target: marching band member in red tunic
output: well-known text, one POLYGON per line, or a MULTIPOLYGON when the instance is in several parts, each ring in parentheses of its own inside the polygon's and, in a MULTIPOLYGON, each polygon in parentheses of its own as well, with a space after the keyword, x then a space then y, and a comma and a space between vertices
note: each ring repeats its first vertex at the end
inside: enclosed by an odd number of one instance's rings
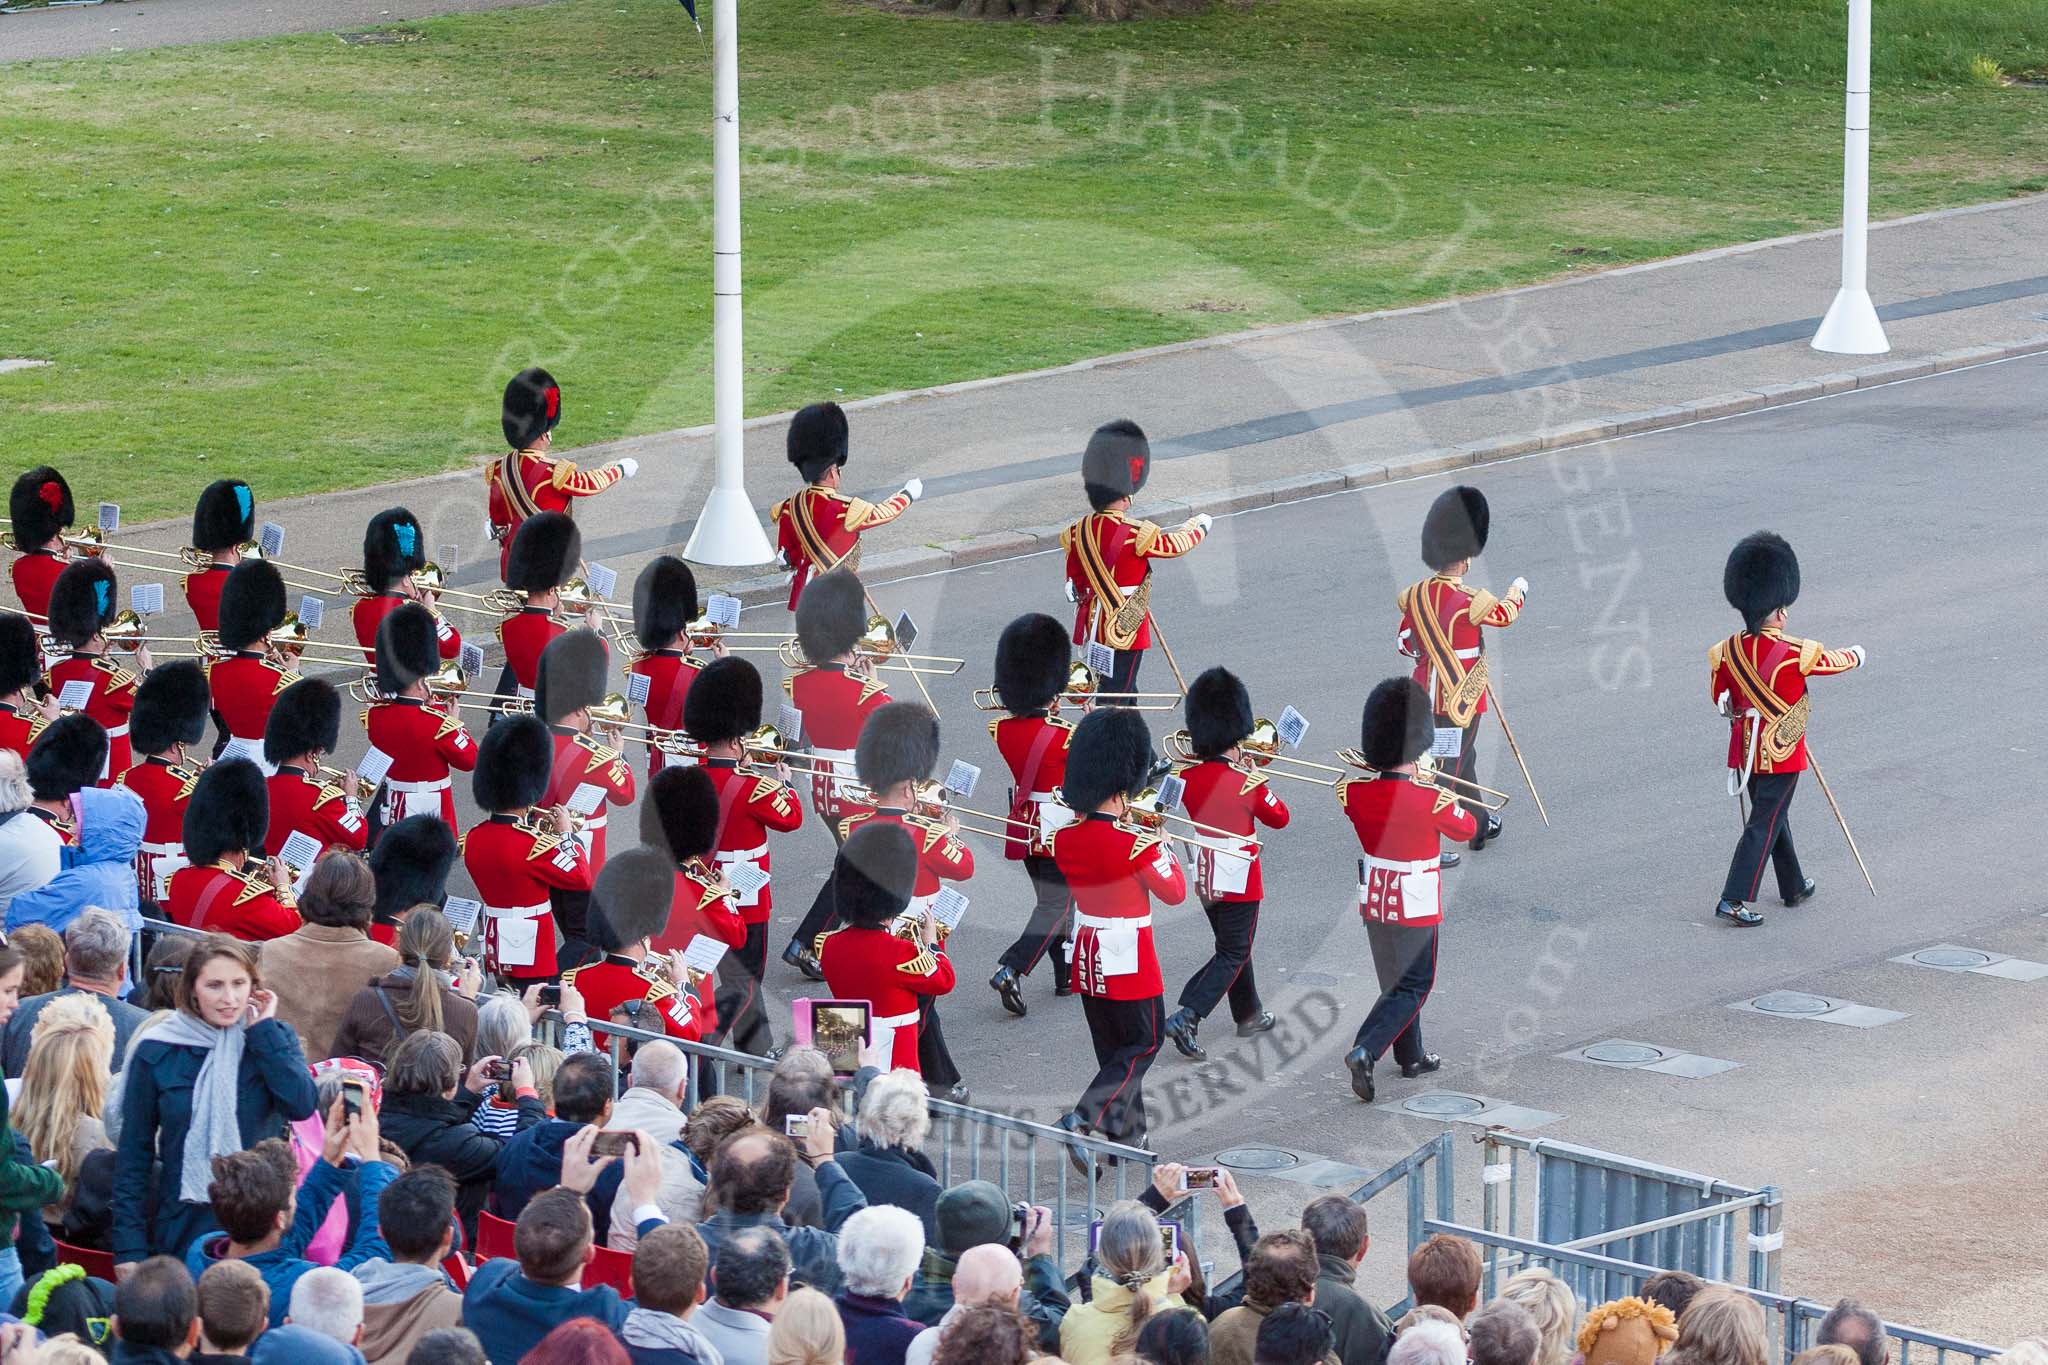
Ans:
POLYGON ((517 715, 491 726, 483 739, 473 780, 474 800, 488 814, 462 837, 461 854, 484 908, 487 969, 522 983, 542 981, 557 975, 556 927, 552 919, 550 893, 559 890, 589 892, 594 881, 590 862, 573 834, 568 812, 560 807, 535 811, 547 789, 554 750, 547 728, 537 717, 517 715))
MULTIPOLYGON (((838 841, 840 821, 854 809, 858 783, 852 771, 856 745, 867 719, 892 700, 886 688, 854 655, 867 615, 864 590, 858 578, 843 568, 815 579, 796 610, 796 639, 809 666, 784 680, 784 692, 801 718, 801 735, 819 771, 811 781, 812 808, 838 841)), ((794 965, 798 952, 809 953, 812 935, 799 935, 784 952, 783 960, 794 965)))
POLYGON ((914 477, 883 503, 873 504, 840 492, 843 468, 848 459, 849 429, 845 413, 835 402, 808 405, 793 416, 786 438, 786 456, 806 482, 806 488, 771 509, 771 518, 776 527, 778 560, 792 572, 788 609, 795 612, 810 580, 838 568, 858 573, 861 533, 897 519, 922 495, 922 481, 914 477))
POLYGON ((525 605, 499 625, 499 636, 506 653, 506 666, 498 690, 501 695, 533 699, 542 651, 568 628, 556 616, 559 588, 575 575, 581 556, 580 531, 565 514, 550 512, 526 519, 511 547, 505 575, 508 588, 525 593, 525 605))
POLYGON ((717 968, 714 993, 699 993, 699 1013, 705 1038, 718 1043, 733 1034, 732 1046, 760 1055, 773 1044, 760 1004, 760 967, 765 960, 765 926, 745 923, 728 886, 710 859, 716 843, 720 808, 719 792, 702 768, 671 766, 651 780, 639 814, 641 843, 664 853, 676 871, 666 927, 654 936, 653 949, 659 953, 685 950, 700 934, 723 942, 728 950, 717 968), (751 955, 745 951, 751 935, 761 947, 751 955))
POLYGON ((57 578, 69 562, 70 552, 62 537, 75 521, 74 497, 62 475, 50 466, 38 466, 17 477, 10 492, 10 534, 19 553, 10 566, 12 584, 26 612, 39 619, 48 618, 50 594, 57 578))
MULTIPOLYGON (((637 795, 634 777, 620 750, 594 736, 590 712, 606 695, 608 656, 603 641, 591 630, 579 629, 558 637, 543 653, 538 674, 535 705, 540 718, 548 724, 554 748, 549 784, 543 804, 568 807, 584 814, 576 837, 595 875, 602 871, 607 851, 608 806, 630 807, 637 795), (594 807, 578 796, 585 787, 598 789, 594 807)), ((558 889, 553 899, 558 928, 570 943, 564 949, 570 962, 580 961, 589 896, 582 890, 558 889)))
POLYGON ((822 937, 819 954, 828 987, 836 998, 869 1000, 873 1047, 889 1049, 891 1069, 920 1070, 920 1016, 930 1017, 931 1002, 955 988, 955 970, 938 944, 935 922, 927 915, 915 919, 912 938, 901 937, 894 927, 907 910, 921 859, 909 828, 876 820, 855 831, 838 850, 832 876, 842 926, 822 937))
POLYGON ((1084 450, 1083 486, 1094 512, 1063 530, 1060 543, 1065 550, 1067 597, 1078 605, 1072 641, 1079 646, 1098 641, 1116 652, 1114 670, 1102 690, 1103 705, 1118 705, 1117 695, 1135 691, 1138 671, 1153 634, 1149 611, 1152 561, 1183 556, 1200 544, 1213 522, 1207 514, 1198 514, 1171 531, 1128 515, 1133 496, 1144 487, 1151 461, 1147 437, 1135 423, 1121 418, 1096 429, 1084 450))
POLYGON ((360 853, 367 845, 367 825, 352 793, 325 781, 319 772, 320 760, 332 753, 338 744, 342 699, 331 684, 319 678, 303 678, 280 694, 265 724, 264 759, 275 771, 267 783, 270 814, 264 850, 279 857, 292 834, 304 834, 319 841, 321 854, 333 848, 360 853))
POLYGON ((1274 1028, 1276 1017, 1262 1008, 1251 960, 1263 892, 1261 847, 1249 841, 1256 823, 1275 829, 1287 826, 1291 814, 1264 774, 1243 761, 1240 743, 1253 732, 1256 720, 1241 680, 1223 668, 1211 668, 1196 678, 1183 702, 1194 762, 1178 770, 1185 784, 1182 807, 1193 820, 1247 840, 1236 854, 1204 846, 1193 851, 1195 888, 1211 926, 1215 947, 1212 956, 1186 983, 1164 1028, 1180 1053, 1196 1061, 1207 1058, 1197 1039, 1198 1026, 1227 994, 1238 1037, 1250 1037, 1274 1028))
POLYGON ((375 665, 379 625, 398 607, 409 602, 420 603, 433 621, 437 657, 442 660, 458 658, 463 643, 458 631, 425 603, 411 576, 427 564, 424 530, 410 511, 400 506, 380 512, 367 524, 363 544, 363 575, 371 595, 357 600, 351 611, 352 626, 369 663, 375 665))
POLYGON ((139 683, 131 718, 131 742, 137 760, 118 779, 144 802, 145 826, 138 856, 140 895, 152 907, 166 899, 171 877, 187 865, 183 837, 183 820, 203 767, 191 761, 189 752, 202 743, 210 704, 203 667, 195 660, 176 660, 154 667, 139 683))
MULTIPOLYGON (((1462 583, 1462 576, 1486 546, 1490 524, 1489 505, 1479 489, 1460 485, 1444 491, 1434 502, 1425 518, 1421 539, 1422 556, 1435 575, 1403 590, 1397 598, 1401 611, 1398 644, 1401 653, 1417 661, 1413 679, 1428 690, 1433 704, 1443 771, 1450 777, 1471 780, 1476 777, 1475 747, 1481 720, 1488 707, 1484 628, 1505 628, 1515 622, 1527 596, 1527 579, 1517 577, 1503 598, 1462 583), (1455 753, 1442 754, 1453 743, 1455 753)), ((1475 818, 1477 829, 1469 844, 1476 851, 1501 834, 1501 819, 1468 798, 1461 803, 1475 818)), ((1456 867, 1462 855, 1450 850, 1442 854, 1442 866, 1456 867)))
POLYGON ((287 615, 285 585, 276 567, 264 560, 251 560, 238 564, 228 576, 219 598, 219 642, 227 657, 208 661, 207 676, 215 713, 226 729, 218 753, 238 740, 237 753, 259 761, 267 719, 276 699, 300 677, 276 661, 268 647, 268 637, 287 615))
MULTIPOLYGON (((647 678, 642 704, 647 723, 667 732, 682 730, 684 701, 698 672, 705 668, 705 661, 695 658, 685 628, 698 614, 698 596, 693 573, 681 559, 664 554, 651 561, 636 579, 633 595, 633 618, 636 638, 643 653, 629 666, 629 676, 647 678)), ((672 759, 651 743, 648 747, 648 775, 650 779, 671 762, 692 763, 690 758, 672 759)))
POLYGON ((1435 982, 1441 903, 1442 839, 1471 839, 1478 823, 1448 790, 1416 780, 1416 760, 1430 749, 1435 737, 1432 698, 1412 679, 1390 678, 1376 685, 1365 704, 1361 725, 1361 756, 1376 770, 1371 778, 1345 779, 1336 789, 1337 799, 1353 825, 1364 853, 1359 898, 1381 992, 1345 1058, 1354 1092, 1369 1104, 1374 1098, 1373 1064, 1391 1046, 1405 1079, 1437 1071, 1441 1059, 1424 1051, 1419 1016, 1435 982))
POLYGON ((174 923, 258 943, 295 932, 300 926, 289 869, 274 855, 266 861, 252 859, 264 839, 270 816, 263 772, 251 760, 232 758, 216 761, 201 774, 187 809, 184 837, 188 866, 172 876, 166 909, 174 923))
MULTIPOLYGON (((1128 798, 1144 788, 1154 768, 1154 753, 1142 715, 1121 707, 1097 711, 1084 718, 1073 735, 1062 791, 1068 806, 1082 817, 1054 834, 1054 855, 1071 888, 1077 908, 1072 964, 1099 1067, 1074 1109, 1055 1125, 1070 1131, 1089 1131, 1125 1145, 1142 1146, 1146 1137, 1142 1082, 1163 1041, 1163 983, 1154 945, 1152 897, 1173 906, 1185 899, 1187 883, 1168 845, 1157 835, 1123 825, 1128 798)), ((1070 1148, 1069 1160, 1086 1173, 1078 1151, 1070 1148)))
POLYGON ((1072 726, 1052 713, 1067 679, 1071 649, 1066 629, 1053 617, 1033 613, 1012 620, 999 637, 995 663, 995 688, 1007 716, 990 722, 990 733, 1015 779, 1008 811, 1010 819, 1028 822, 1028 835, 1006 841, 1006 859, 1022 862, 1035 896, 1034 909, 1022 933, 1001 955, 999 968, 989 982, 1009 1012, 1022 1018, 1027 1012, 1020 985, 1047 952, 1052 951, 1055 996, 1072 995, 1067 959, 1071 893, 1051 854, 1051 835, 1073 817, 1054 795, 1063 780, 1072 726))
MULTIPOLYGON (((447 899, 446 881, 458 856, 459 846, 455 829, 437 814, 409 816, 386 827, 369 851, 368 863, 377 886, 369 938, 395 948, 404 916, 420 905, 443 908, 447 899)), ((458 945, 465 948, 480 940, 484 926, 476 924, 458 930, 458 945)))
POLYGON ((450 771, 473 771, 477 761, 478 746, 453 709, 433 697, 427 681, 438 664, 433 617, 424 606, 407 601, 385 616, 378 629, 374 671, 381 698, 362 714, 370 746, 392 759, 371 818, 373 843, 379 831, 413 815, 432 814, 443 820, 452 832, 457 826, 450 771))
POLYGON ((1766 531, 1743 538, 1730 554, 1724 570, 1724 594, 1744 619, 1744 631, 1713 646, 1709 653, 1710 695, 1732 726, 1728 762, 1730 795, 1749 794, 1750 805, 1715 915, 1747 928, 1762 924, 1763 916, 1748 904, 1757 898, 1766 861, 1774 868, 1782 902, 1790 908, 1810 899, 1817 887, 1801 870, 1789 826, 1788 809, 1800 774, 1810 766, 1805 737, 1810 709, 1806 678, 1843 673, 1860 666, 1867 656, 1861 645, 1839 650, 1784 635, 1786 610, 1797 598, 1800 586, 1797 556, 1783 539, 1766 531))
POLYGON ((705 1032, 695 997, 690 993, 690 975, 679 954, 659 955, 651 941, 662 934, 669 918, 669 900, 673 879, 668 858, 656 849, 643 846, 625 850, 611 860, 596 878, 588 922, 590 945, 604 955, 599 961, 563 972, 563 985, 581 993, 598 1047, 608 1046, 604 1022, 665 1034, 686 1041, 699 1041, 705 1032))
POLYGON ((0 749, 9 749, 24 757, 45 724, 59 712, 53 696, 38 704, 31 691, 44 675, 39 635, 34 623, 22 614, 0 611, 0 749))
POLYGON ((587 471, 551 454, 552 433, 561 416, 561 391, 549 372, 534 366, 518 373, 508 384, 503 395, 502 428, 511 451, 485 470, 490 537, 506 545, 501 554, 501 573, 507 572, 510 548, 524 520, 543 512, 567 513, 575 499, 596 494, 637 473, 638 462, 628 457, 587 471))
MULTIPOLYGON (((118 590, 113 569, 99 558, 76 560, 60 574, 50 596, 50 633, 60 647, 69 647, 69 655, 51 663, 45 684, 62 705, 64 689, 82 683, 88 691, 82 710, 106 730, 109 742, 108 767, 98 775, 98 785, 107 786, 133 762, 128 730, 138 675, 110 657, 103 631, 117 611, 118 590)), ((132 654, 137 667, 145 672, 152 664, 146 645, 132 654)))
POLYGON ((85 713, 67 713, 45 727, 25 759, 26 776, 33 799, 28 812, 46 823, 66 847, 78 846, 77 807, 73 799, 80 790, 92 784, 106 762, 108 743, 104 730, 85 713))
POLYGON ((183 575, 183 591, 202 633, 220 628, 220 603, 229 574, 242 560, 241 547, 255 540, 255 505, 249 485, 238 479, 216 481, 203 489, 193 512, 191 547, 211 557, 208 567, 183 575))

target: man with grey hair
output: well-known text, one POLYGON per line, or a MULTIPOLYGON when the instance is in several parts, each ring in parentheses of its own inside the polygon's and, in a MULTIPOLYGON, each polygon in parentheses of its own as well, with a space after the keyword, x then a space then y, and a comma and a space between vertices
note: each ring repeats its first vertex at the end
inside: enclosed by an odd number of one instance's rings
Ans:
MULTIPOLYGON (((695 1174, 680 1140, 685 1121, 682 1105, 688 1088, 689 1062, 681 1050, 665 1040, 644 1043, 634 1056, 629 1073, 630 1087, 615 1101, 606 1130, 643 1132, 659 1143, 662 1168, 661 1191, 655 1203, 671 1221, 695 1224, 700 1218, 704 1186, 695 1174)), ((613 1203, 607 1246, 630 1254, 638 1247, 634 1211, 613 1203)))
POLYGON ((65 985, 57 991, 22 999, 0 1038, 0 1068, 9 1079, 19 1077, 26 1062, 31 1034, 42 1009, 52 1000, 64 995, 91 994, 105 1008, 115 1027, 114 1067, 119 1067, 125 1055, 129 1038, 148 1013, 121 1000, 132 936, 120 916, 106 909, 86 908, 65 931, 65 985))
POLYGON ((1524 1307, 1508 1299, 1498 1298, 1479 1310, 1467 1321, 1468 1352, 1471 1365, 1533 1365, 1540 1345, 1540 1334, 1533 1319, 1524 1307))
POLYGON ((841 1167, 871 1205, 891 1205, 911 1211, 921 1220, 926 1242, 937 1239, 936 1212, 941 1189, 933 1164, 920 1150, 931 1128, 926 1085, 918 1071, 899 1068, 870 1078, 859 1098, 859 1144, 839 1154, 841 1167))
POLYGON ((362 1336, 364 1313, 362 1284, 350 1272, 334 1267, 319 1267, 300 1276, 292 1287, 286 1323, 308 1329, 344 1346, 357 1347, 362 1336))
POLYGON ((1457 1324, 1434 1317, 1425 1317, 1414 1322, 1400 1332, 1388 1357, 1388 1365, 1467 1365, 1467 1352, 1464 1338, 1457 1324))
POLYGON ((1844 1298, 1822 1318, 1815 1341, 1815 1345, 1843 1345, 1855 1350, 1862 1365, 1886 1365, 1890 1355, 1888 1339, 1881 1318, 1855 1300, 1844 1298))
POLYGON ((867 1207, 849 1217, 838 1233, 837 1257, 843 1285, 835 1300, 846 1335, 846 1357, 863 1365, 904 1365, 907 1348, 925 1327, 904 1315, 901 1307, 924 1252, 923 1226, 915 1214, 901 1208, 883 1205, 867 1207))

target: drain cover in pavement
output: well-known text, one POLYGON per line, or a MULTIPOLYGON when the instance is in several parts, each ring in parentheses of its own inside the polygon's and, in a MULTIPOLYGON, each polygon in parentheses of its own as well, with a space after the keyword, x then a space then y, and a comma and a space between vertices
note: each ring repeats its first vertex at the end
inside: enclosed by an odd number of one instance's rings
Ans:
POLYGON ((1219 1164, 1235 1169, 1252 1170, 1275 1170, 1298 1165, 1300 1158, 1289 1152, 1279 1149, 1260 1147, 1249 1147, 1228 1150, 1218 1153, 1216 1159, 1219 1164))
POLYGON ((1990 954, 1971 949, 1938 947, 1920 951, 1911 955, 1914 962, 1931 967, 1951 969, 1967 969, 1988 965, 1994 960, 1990 954))
POLYGON ((1834 1007, 1834 1003, 1823 997, 1798 991, 1775 991, 1754 999, 1751 1003, 1755 1009, 1767 1013, 1787 1015, 1810 1015, 1823 1013, 1834 1007))
POLYGON ((1401 1107, 1408 1112, 1435 1117, 1455 1117, 1476 1114, 1487 1107, 1487 1102, 1476 1097, 1449 1092, 1432 1092, 1410 1098, 1401 1102, 1401 1107))
POLYGON ((1582 1055, 1592 1061, 1620 1065, 1640 1065, 1660 1060, 1666 1055, 1662 1050, 1645 1044, 1617 1041, 1596 1044, 1582 1049, 1582 1055))

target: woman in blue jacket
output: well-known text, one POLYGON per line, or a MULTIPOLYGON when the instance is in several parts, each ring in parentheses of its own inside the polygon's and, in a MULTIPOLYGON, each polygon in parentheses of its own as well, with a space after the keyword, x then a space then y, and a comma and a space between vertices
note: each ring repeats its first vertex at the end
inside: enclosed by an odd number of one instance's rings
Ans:
POLYGON ((262 986, 254 945, 214 934, 194 949, 179 980, 176 1012, 141 1038, 123 1075, 122 1129, 116 1158, 113 1251, 119 1275, 152 1254, 180 1254, 215 1224, 207 1198, 212 1159, 284 1133, 286 1123, 313 1114, 318 1094, 295 1033, 275 1017, 276 995, 262 986))

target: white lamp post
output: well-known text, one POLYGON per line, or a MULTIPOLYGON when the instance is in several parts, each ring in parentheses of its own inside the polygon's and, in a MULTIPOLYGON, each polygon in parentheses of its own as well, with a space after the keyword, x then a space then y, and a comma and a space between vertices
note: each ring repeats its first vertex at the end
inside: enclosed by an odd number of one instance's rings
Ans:
POLYGON ((1842 354, 1883 354, 1891 349, 1866 286, 1868 205, 1871 0, 1849 0, 1846 88, 1843 209, 1842 278, 1840 288, 1811 343, 1814 350, 1842 354))

